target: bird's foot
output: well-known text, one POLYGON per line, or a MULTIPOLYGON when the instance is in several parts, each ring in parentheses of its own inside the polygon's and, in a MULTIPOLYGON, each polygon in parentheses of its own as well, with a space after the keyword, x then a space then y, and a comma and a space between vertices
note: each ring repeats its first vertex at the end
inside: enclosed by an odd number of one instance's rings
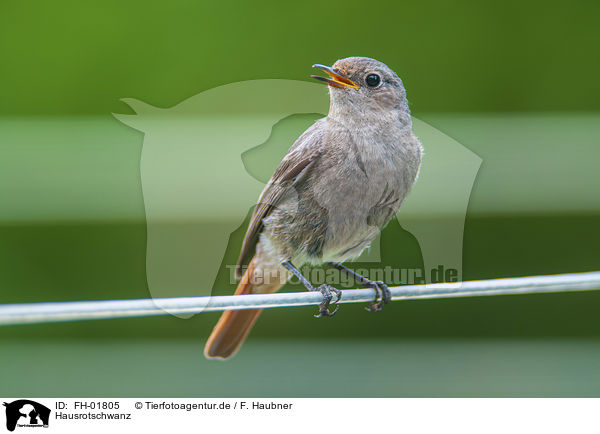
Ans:
POLYGON ((313 290, 318 291, 323 294, 323 302, 319 306, 319 315, 313 315, 317 318, 326 317, 332 317, 338 310, 340 306, 336 306, 335 310, 332 312, 329 311, 329 306, 332 301, 334 292, 336 296, 335 304, 342 298, 342 292, 338 289, 324 284, 313 290))
POLYGON ((369 287, 375 289, 376 293, 376 297, 375 301, 371 302, 365 309, 371 312, 379 312, 383 309, 384 305, 391 301, 391 293, 387 285, 381 281, 370 281, 364 284, 365 287, 369 287), (380 299, 380 301, 377 300, 380 299))

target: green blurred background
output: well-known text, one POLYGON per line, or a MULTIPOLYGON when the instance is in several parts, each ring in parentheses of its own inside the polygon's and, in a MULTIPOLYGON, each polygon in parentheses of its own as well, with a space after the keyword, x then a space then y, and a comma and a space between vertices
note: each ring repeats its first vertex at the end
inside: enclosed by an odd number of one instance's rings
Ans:
MULTIPOLYGON (((21 2, 5 0, 0 4, 0 83, 0 303, 149 297, 145 279, 146 231, 139 165, 143 135, 112 118, 111 112, 131 113, 119 98, 132 97, 166 108, 214 86, 247 79, 278 78, 308 80, 311 63, 328 63, 350 55, 366 55, 384 61, 404 79, 413 113, 478 154, 484 160, 472 194, 464 230, 464 279, 585 271, 600 269, 600 211, 598 165, 600 159, 599 2, 518 1, 290 2, 92 1, 21 2)), ((0 396, 600 396, 600 293, 395 302, 379 315, 370 315, 357 305, 345 305, 333 321, 311 319, 314 307, 266 311, 240 355, 225 364, 203 360, 201 347, 218 315, 205 313, 186 320, 169 317, 9 327, 1 327, 0 396)), ((417 241, 395 221, 386 228, 382 241, 382 264, 410 268, 423 265, 417 241)), ((231 237, 224 264, 236 258, 245 226, 231 237)), ((214 285, 217 293, 234 291, 224 267, 214 285)), ((306 119, 288 125, 291 138, 309 124, 306 119)), ((223 222, 206 220, 217 229, 223 222)))

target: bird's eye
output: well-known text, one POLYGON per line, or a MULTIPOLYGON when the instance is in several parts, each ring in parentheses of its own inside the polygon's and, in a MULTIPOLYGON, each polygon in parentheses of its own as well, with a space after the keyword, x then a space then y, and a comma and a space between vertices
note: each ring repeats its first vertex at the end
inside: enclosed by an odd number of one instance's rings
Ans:
POLYGON ((381 80, 379 75, 373 73, 367 75, 365 80, 367 85, 370 87, 377 87, 380 83, 381 80))

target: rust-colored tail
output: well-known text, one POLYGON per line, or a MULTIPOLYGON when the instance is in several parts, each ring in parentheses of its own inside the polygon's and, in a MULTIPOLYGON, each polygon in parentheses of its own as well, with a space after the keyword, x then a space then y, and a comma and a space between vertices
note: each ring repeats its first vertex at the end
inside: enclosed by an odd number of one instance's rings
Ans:
MULTIPOLYGON (((226 311, 222 314, 219 320, 215 326, 205 346, 204 353, 207 358, 211 358, 226 359, 234 355, 241 346, 251 330, 262 310, 262 308, 257 310, 248 310, 226 311)), ((253 258, 241 280, 235 292, 235 295, 248 294, 259 292, 264 293, 277 291, 283 284, 278 283, 262 284, 253 284, 253 277, 255 266, 255 258, 253 258)))

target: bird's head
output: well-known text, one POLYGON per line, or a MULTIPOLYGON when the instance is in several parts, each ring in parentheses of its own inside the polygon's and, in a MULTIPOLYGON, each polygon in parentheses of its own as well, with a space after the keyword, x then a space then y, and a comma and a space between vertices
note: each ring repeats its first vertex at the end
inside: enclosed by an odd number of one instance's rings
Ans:
POLYGON ((330 77, 325 77, 313 75, 312 77, 329 85, 331 103, 329 116, 340 119, 350 116, 364 120, 369 118, 386 119, 410 119, 410 113, 403 83, 396 73, 383 63, 367 57, 349 57, 336 61, 331 67, 319 64, 312 65, 327 73, 330 77))

